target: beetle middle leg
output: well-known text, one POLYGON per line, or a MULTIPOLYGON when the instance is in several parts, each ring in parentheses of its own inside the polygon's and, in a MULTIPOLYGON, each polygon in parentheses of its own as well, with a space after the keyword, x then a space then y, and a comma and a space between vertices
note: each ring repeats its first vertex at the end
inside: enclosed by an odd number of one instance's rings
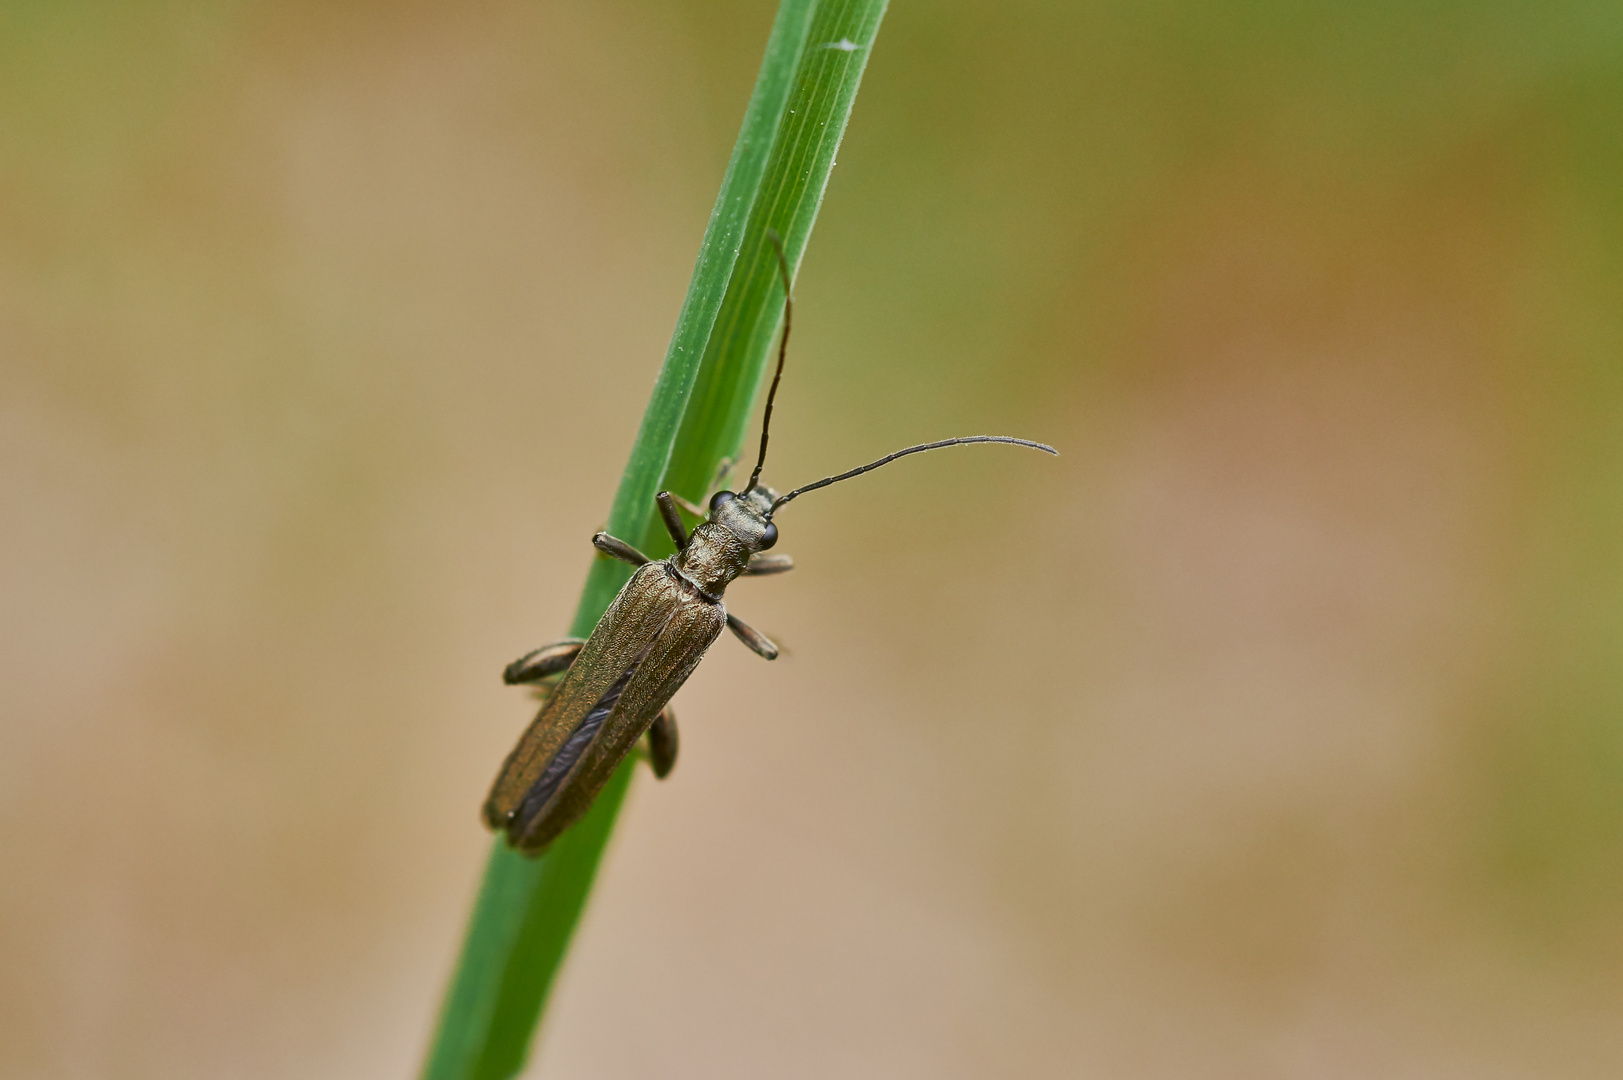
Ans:
POLYGON ((759 655, 768 660, 776 659, 780 650, 776 644, 741 620, 729 613, 727 617, 727 626, 741 641, 759 655))
POLYGON ((604 553, 639 567, 653 560, 631 545, 605 532, 598 532, 593 537, 593 545, 604 553))
POLYGON ((508 664, 503 672, 503 682, 509 685, 534 684, 565 670, 571 665, 585 643, 585 639, 571 637, 535 650, 508 664))

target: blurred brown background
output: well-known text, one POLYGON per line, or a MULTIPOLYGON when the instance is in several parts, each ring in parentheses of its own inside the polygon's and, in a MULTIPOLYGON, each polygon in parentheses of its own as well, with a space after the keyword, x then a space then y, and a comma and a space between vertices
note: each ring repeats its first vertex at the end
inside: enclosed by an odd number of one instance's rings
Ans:
MULTIPOLYGON (((800 313, 768 479, 800 483, 913 441, 990 430, 1051 440, 1061 459, 987 448, 933 454, 797 503, 781 522, 796 574, 734 588, 734 608, 792 650, 771 666, 724 639, 679 697, 684 757, 670 782, 637 781, 531 1071, 566 1077, 1614 1078, 1623 1070, 1623 25, 1612 3, 896 3, 886 20, 799 284, 800 313)), ((417 1067, 489 843, 476 808, 530 707, 497 680, 501 664, 563 630, 680 301, 772 16, 770 3, 107 3, 17 0, 0 10, 0 673, 0 1074, 9 1077, 404 1077, 417 1067)))

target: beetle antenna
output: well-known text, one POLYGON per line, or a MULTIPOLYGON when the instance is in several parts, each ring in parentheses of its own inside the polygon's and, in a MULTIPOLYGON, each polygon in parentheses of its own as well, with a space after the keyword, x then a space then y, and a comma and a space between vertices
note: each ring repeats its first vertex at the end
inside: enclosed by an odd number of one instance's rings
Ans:
POLYGON ((785 292, 782 335, 780 339, 776 369, 764 410, 759 456, 747 486, 740 492, 740 496, 746 495, 756 487, 763 468, 767 450, 769 430, 774 401, 785 363, 787 341, 789 337, 792 308, 791 279, 783 244, 780 236, 775 230, 768 228, 765 235, 772 245, 785 292))
POLYGON ((876 469, 897 459, 915 453, 951 446, 978 443, 1003 443, 1036 449, 1057 456, 1058 452, 1047 444, 1013 437, 980 435, 954 438, 907 447, 887 455, 873 462, 837 475, 830 476, 800 488, 791 491, 775 500, 766 515, 769 520, 776 510, 801 494, 831 485, 876 469))

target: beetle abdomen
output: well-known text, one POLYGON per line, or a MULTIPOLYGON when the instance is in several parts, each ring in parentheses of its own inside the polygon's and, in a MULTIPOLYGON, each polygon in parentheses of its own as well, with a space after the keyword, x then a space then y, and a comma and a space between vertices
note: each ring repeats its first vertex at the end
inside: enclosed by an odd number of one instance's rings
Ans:
MULTIPOLYGON (((605 700, 611 687, 625 679, 623 688, 594 735, 585 741, 578 758, 546 802, 534 804, 535 813, 517 812, 505 825, 513 846, 526 853, 542 852, 567 826, 584 814, 614 771, 690 673, 727 623, 722 604, 694 596, 683 582, 668 575, 664 563, 645 566, 616 601, 592 638, 596 641, 603 625, 613 618, 623 632, 614 639, 623 645, 627 639, 639 641, 639 652, 625 656, 625 663, 636 670, 629 679, 622 668, 590 706, 581 705, 582 715, 605 700), (632 634, 629 627, 640 624, 642 629, 632 634)), ((531 808, 528 791, 514 803, 531 808)), ((561 755, 566 738, 559 738, 554 756, 561 755)), ((592 641, 575 665, 587 660, 592 641)), ((537 767, 534 774, 539 778, 546 767, 537 767)))
MULTIPOLYGON (((622 590, 504 763, 484 807, 485 821, 494 829, 507 830, 544 773, 588 715, 632 667, 640 663, 669 620, 677 591, 659 564, 651 564, 640 569, 622 590)), ((557 790, 567 789, 570 774, 566 770, 557 790)))
POLYGON ((640 665, 640 661, 628 667, 570 735, 558 752, 549 762, 514 814, 515 829, 521 831, 526 823, 545 808, 587 749, 618 702, 625 688, 640 665))

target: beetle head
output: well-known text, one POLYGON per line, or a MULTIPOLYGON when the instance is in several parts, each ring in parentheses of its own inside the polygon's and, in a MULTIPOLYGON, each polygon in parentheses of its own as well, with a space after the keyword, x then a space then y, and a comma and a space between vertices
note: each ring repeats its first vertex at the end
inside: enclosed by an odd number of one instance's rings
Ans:
POLYGON ((710 499, 708 521, 727 527, 752 553, 765 551, 775 545, 778 535, 777 527, 770 520, 770 508, 778 493, 758 484, 742 495, 727 491, 719 491, 710 499))

